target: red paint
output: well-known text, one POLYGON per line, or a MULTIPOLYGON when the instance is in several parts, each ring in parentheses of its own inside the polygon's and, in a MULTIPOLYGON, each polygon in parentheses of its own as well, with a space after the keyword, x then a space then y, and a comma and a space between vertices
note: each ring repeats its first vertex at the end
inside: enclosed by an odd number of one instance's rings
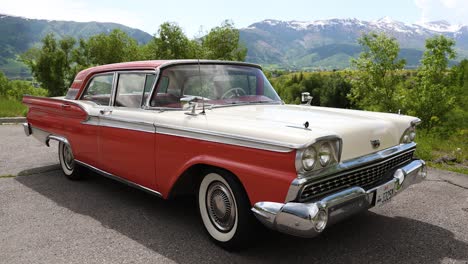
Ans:
MULTIPOLYGON (((295 151, 283 153, 211 142, 169 135, 157 134, 145 132, 83 124, 88 117, 86 112, 78 104, 60 99, 25 96, 22 102, 29 106, 27 119, 32 126, 67 138, 71 145, 75 158, 100 169, 162 193, 163 197, 167 197, 179 177, 190 167, 197 164, 205 164, 219 167, 230 171, 238 177, 246 190, 252 204, 262 201, 284 202, 291 182, 297 177, 294 164, 295 158, 295 151)), ((89 79, 95 74, 109 71, 122 70, 140 70, 155 69, 167 61, 146 61, 142 62, 121 63, 95 67, 79 72, 71 88, 83 90, 89 79)), ((259 87, 264 83, 258 82, 259 87)))
POLYGON ((87 113, 78 105, 71 102, 51 98, 24 96, 23 101, 29 108, 27 119, 32 126, 54 134, 66 137, 72 147, 75 158, 94 166, 100 166, 97 161, 98 153, 97 135, 99 127, 95 126, 85 125, 80 123, 87 119, 87 113), (65 104, 70 107, 61 107, 65 104))
POLYGON ((157 180, 160 192, 166 197, 174 184, 182 173, 191 166, 197 164, 205 164, 220 167, 228 170, 235 174, 239 179, 248 193, 251 203, 253 204, 259 201, 265 201, 284 202, 291 182, 296 176, 294 163, 295 157, 295 151, 287 153, 282 153, 237 146, 168 135, 156 134, 156 170, 157 180))

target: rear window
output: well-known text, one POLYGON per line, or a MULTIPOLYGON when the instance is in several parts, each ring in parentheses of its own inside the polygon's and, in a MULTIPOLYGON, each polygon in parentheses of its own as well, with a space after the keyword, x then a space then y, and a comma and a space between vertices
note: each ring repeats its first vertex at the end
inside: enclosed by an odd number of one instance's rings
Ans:
POLYGON ((84 100, 91 101, 99 105, 109 105, 110 103, 111 94, 112 90, 113 74, 103 74, 105 75, 100 75, 93 77, 80 100, 84 100))

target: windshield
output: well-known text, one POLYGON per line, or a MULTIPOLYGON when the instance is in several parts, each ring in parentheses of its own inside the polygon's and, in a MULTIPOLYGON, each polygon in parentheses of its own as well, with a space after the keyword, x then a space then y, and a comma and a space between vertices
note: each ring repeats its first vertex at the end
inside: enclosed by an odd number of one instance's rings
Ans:
POLYGON ((155 107, 182 108, 181 99, 186 98, 197 97, 204 100, 206 104, 217 105, 247 104, 250 103, 281 103, 281 100, 273 88, 260 69, 254 67, 234 65, 205 65, 192 64, 190 65, 179 65, 166 68, 162 71, 154 94, 150 102, 150 106, 155 107))

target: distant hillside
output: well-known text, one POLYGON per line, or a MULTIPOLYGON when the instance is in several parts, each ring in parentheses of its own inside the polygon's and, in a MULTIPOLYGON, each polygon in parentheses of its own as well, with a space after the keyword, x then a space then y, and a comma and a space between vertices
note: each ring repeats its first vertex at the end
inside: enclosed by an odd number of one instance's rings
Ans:
POLYGON ((25 51, 39 42, 47 33, 53 33, 60 38, 67 35, 77 38, 88 38, 93 35, 109 32, 115 29, 120 29, 135 39, 140 43, 146 43, 151 39, 151 35, 143 31, 115 23, 87 22, 57 21, 31 19, 0 14, 0 70, 4 72, 8 77, 13 78, 26 77, 30 75, 29 71, 23 64, 16 61, 17 55, 25 51))
MULTIPOLYGON (((293 21, 265 20, 240 29, 240 39, 248 47, 247 61, 261 64, 267 68, 275 68, 295 70, 343 69, 349 66, 350 59, 358 56, 361 50, 356 40, 364 33, 375 32, 383 32, 396 38, 401 46, 400 57, 406 59, 408 68, 413 68, 418 66, 423 53, 425 40, 437 34, 442 34, 456 40, 457 44, 456 48, 458 54, 457 61, 468 57, 468 26, 455 26, 443 21, 430 22, 423 25, 409 24, 386 18, 375 21, 364 21, 356 19, 340 19, 318 20, 307 22, 293 21)), ((39 42, 49 32, 55 33, 59 38, 68 35, 77 38, 87 38, 96 34, 108 32, 114 29, 121 29, 140 43, 146 43, 153 37, 148 33, 116 23, 57 21, 30 19, 0 14, 0 70, 6 73, 9 78, 26 78, 31 76, 27 67, 16 60, 17 56, 39 42)))
POLYGON ((430 22, 422 25, 414 24, 408 24, 387 18, 374 21, 364 21, 356 19, 339 19, 319 20, 307 22, 293 21, 266 20, 253 24, 246 28, 241 29, 241 39, 246 45, 248 49, 247 60, 253 62, 277 68, 292 69, 328 69, 345 68, 349 66, 350 58, 357 56, 362 51, 356 40, 364 33, 375 32, 383 32, 394 37, 399 41, 401 49, 400 57, 405 58, 409 68, 417 67, 423 53, 425 40, 429 37, 439 34, 455 39, 457 43, 458 60, 468 57, 468 26, 455 26, 443 21, 430 22))

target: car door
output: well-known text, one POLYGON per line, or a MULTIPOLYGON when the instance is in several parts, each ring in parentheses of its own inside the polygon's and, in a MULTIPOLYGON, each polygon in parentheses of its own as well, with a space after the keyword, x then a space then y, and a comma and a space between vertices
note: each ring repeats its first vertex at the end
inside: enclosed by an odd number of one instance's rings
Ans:
POLYGON ((73 147, 74 154, 76 158, 85 163, 95 167, 100 168, 101 162, 99 155, 98 137, 99 133, 99 119, 100 113, 109 108, 111 104, 112 92, 115 75, 112 71, 111 73, 102 73, 94 75, 87 84, 79 100, 82 101, 86 101, 90 102, 91 107, 87 108, 88 119, 81 123, 80 128, 72 137, 80 144, 76 144, 73 147))
POLYGON ((115 78, 114 91, 111 106, 100 113, 99 122, 100 128, 99 137, 99 150, 102 169, 114 175, 151 189, 156 189, 155 170, 155 143, 154 112, 146 110, 142 108, 151 89, 154 83, 155 77, 154 72, 117 72, 115 78))

